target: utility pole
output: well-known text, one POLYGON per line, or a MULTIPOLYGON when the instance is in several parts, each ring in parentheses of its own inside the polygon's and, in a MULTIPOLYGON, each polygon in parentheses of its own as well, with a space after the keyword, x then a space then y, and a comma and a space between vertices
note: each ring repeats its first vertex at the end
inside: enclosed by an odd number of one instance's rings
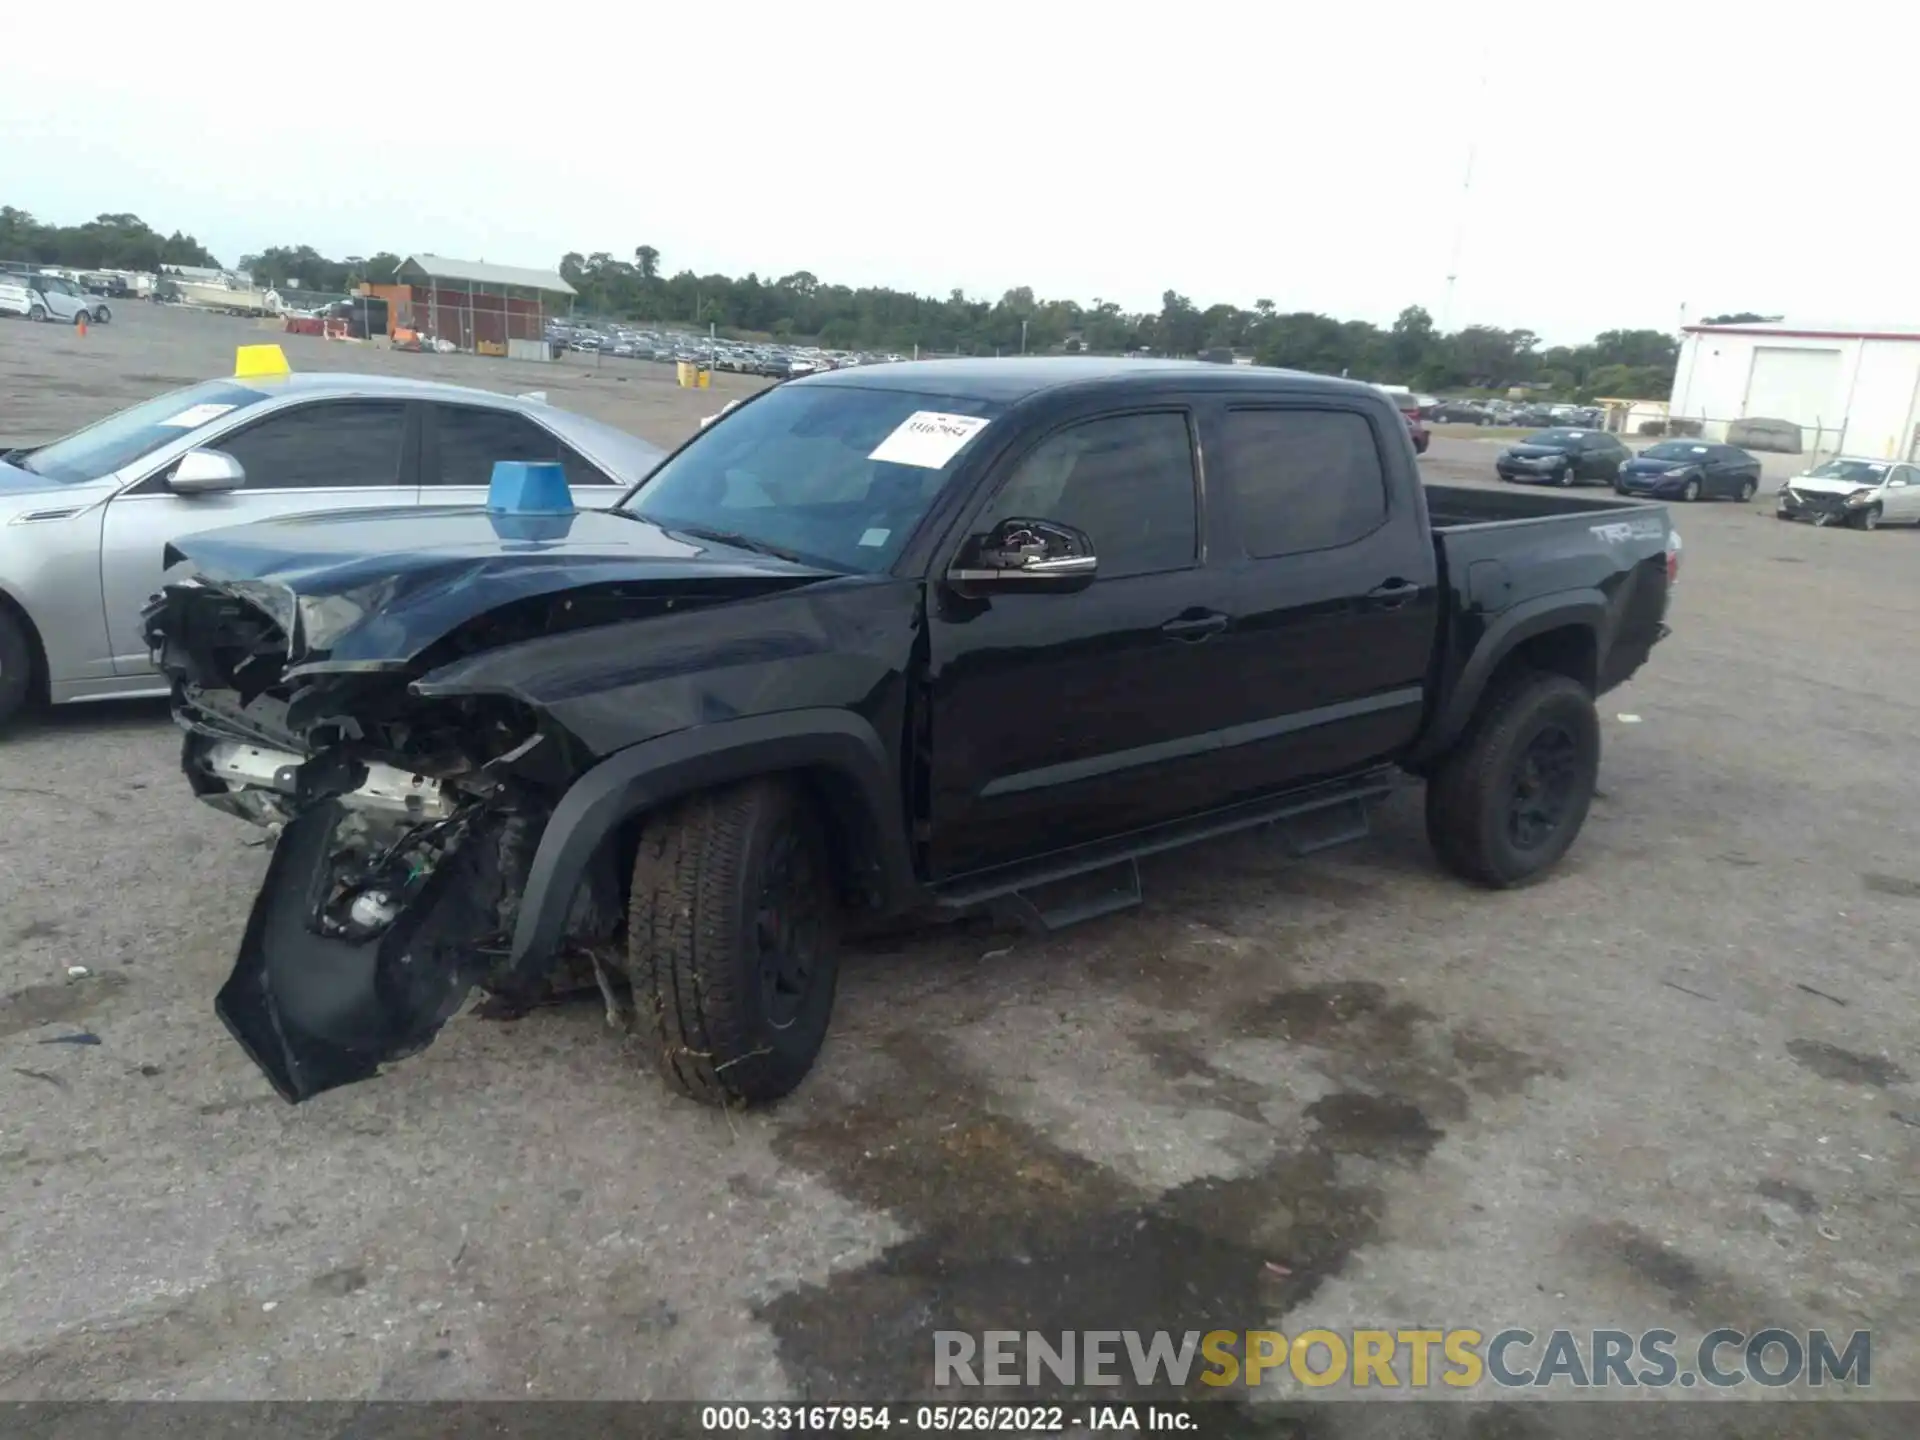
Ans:
POLYGON ((1471 203, 1471 186, 1478 145, 1479 130, 1484 109, 1484 98, 1488 82, 1484 68, 1479 80, 1463 178, 1460 208, 1445 280, 1446 286, 1438 328, 1441 334, 1449 333, 1453 315, 1455 291, 1471 203))

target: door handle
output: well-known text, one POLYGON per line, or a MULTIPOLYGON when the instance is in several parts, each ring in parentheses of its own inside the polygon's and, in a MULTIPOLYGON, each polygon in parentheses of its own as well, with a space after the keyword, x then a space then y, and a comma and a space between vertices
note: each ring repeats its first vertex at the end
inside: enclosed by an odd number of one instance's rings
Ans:
POLYGON ((1231 618, 1223 613, 1211 612, 1200 616, 1185 616, 1169 621, 1161 627, 1162 633, 1174 639, 1190 642, 1202 641, 1227 629, 1231 618))
POLYGON ((1421 588, 1418 584, 1396 578, 1388 581, 1368 592, 1366 599, 1378 608, 1393 609, 1399 607, 1419 594, 1421 588))

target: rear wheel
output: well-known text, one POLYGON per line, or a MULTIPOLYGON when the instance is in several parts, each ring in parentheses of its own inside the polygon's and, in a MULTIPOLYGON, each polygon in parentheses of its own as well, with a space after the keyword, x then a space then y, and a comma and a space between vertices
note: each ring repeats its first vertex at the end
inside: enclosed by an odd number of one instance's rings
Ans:
POLYGON ((1596 783, 1600 751, 1599 726, 1592 695, 1575 680, 1559 674, 1527 673, 1514 678, 1488 697, 1465 736, 1439 764, 1426 789, 1426 824, 1430 840, 1441 862, 1461 876, 1495 889, 1527 884, 1547 871, 1566 853, 1584 824, 1596 783))
POLYGON ((647 822, 640 838, 630 899, 627 971, 632 984, 640 1041, 665 1080, 686 1095, 714 1105, 778 1100, 800 1084, 822 1047, 831 1015, 837 976, 838 909, 823 829, 802 795, 790 782, 765 778, 689 797, 647 822))
POLYGON ((4 725, 17 716, 26 706, 31 694, 33 675, 33 648, 25 629, 17 617, 4 608, 0 608, 0 725, 4 725))
POLYGON ((94 309, 94 323, 102 325, 108 324, 111 319, 111 312, 109 307, 103 304, 94 309))

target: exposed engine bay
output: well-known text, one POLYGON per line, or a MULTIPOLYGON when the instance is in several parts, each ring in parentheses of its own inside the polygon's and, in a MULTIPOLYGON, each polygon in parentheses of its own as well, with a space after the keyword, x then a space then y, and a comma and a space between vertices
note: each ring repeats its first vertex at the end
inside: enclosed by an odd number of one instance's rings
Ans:
MULTIPOLYGON (((248 600, 212 586, 171 586, 149 613, 156 657, 176 679, 175 712, 184 729, 183 768, 194 792, 208 804, 268 829, 278 840, 233 973, 215 1004, 229 1029, 290 1101, 372 1075, 380 1065, 424 1048, 475 987, 523 1004, 543 989, 548 975, 518 973, 506 962, 528 871, 553 805, 583 762, 563 733, 543 728, 535 712, 498 697, 424 699, 410 692, 407 672, 353 670, 290 678, 286 634, 274 619, 248 600)), ((568 957, 591 963, 613 1014, 618 980, 608 947, 621 922, 618 889, 611 863, 590 868, 575 897, 563 942, 568 957)))

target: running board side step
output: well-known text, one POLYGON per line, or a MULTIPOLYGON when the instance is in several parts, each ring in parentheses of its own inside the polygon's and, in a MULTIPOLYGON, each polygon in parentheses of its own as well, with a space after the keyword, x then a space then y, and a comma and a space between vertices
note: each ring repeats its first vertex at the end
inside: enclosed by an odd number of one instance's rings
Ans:
POLYGON ((935 908, 949 913, 986 907, 1032 931, 1047 933, 1138 905, 1143 897, 1138 863, 1141 858, 1251 829, 1269 827, 1289 854, 1298 858, 1364 838, 1370 833, 1370 809, 1395 791, 1398 776, 1389 768, 1358 777, 1233 806, 963 877, 935 889, 935 908))

